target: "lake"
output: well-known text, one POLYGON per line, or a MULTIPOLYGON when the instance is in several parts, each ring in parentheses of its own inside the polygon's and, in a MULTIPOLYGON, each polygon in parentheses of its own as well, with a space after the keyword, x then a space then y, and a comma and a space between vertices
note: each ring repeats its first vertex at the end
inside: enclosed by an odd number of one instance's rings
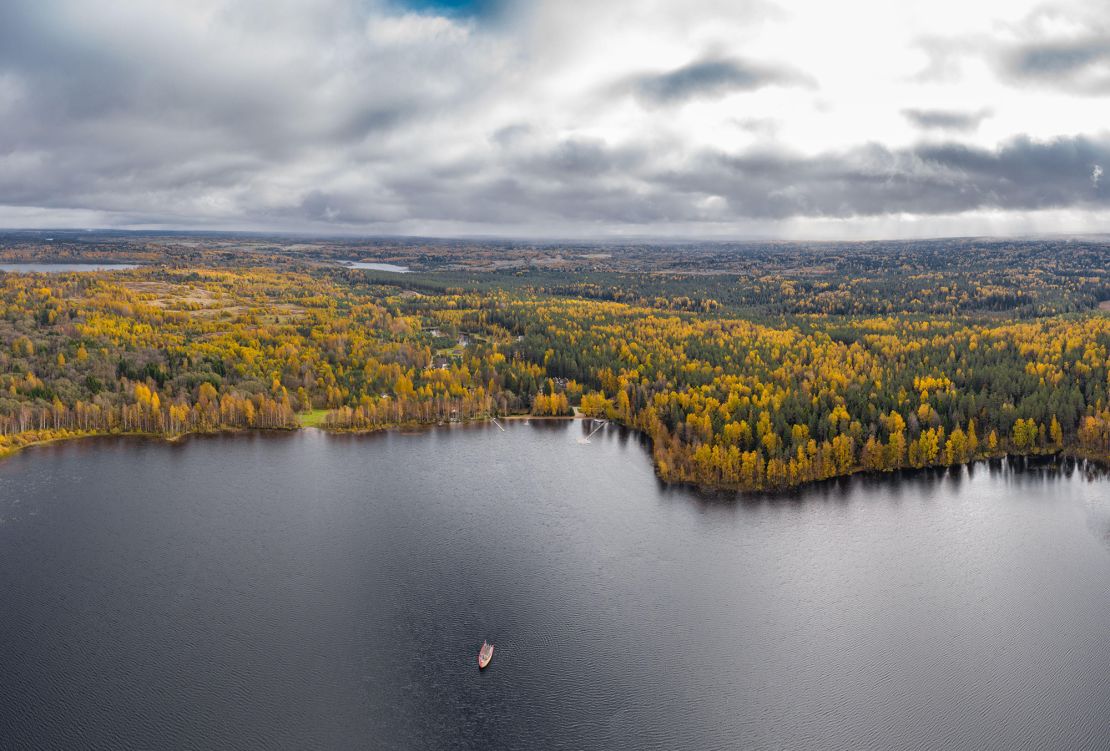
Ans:
POLYGON ((124 270, 139 268, 139 264, 95 263, 0 263, 0 271, 18 273, 52 273, 85 272, 124 270))
POLYGON ((442 749, 1089 749, 1110 747, 1110 481, 1088 466, 979 465, 954 471, 852 478, 777 497, 718 498, 660 484, 638 438, 612 426, 582 444, 583 422, 508 422, 506 433, 492 426, 459 426, 408 434, 333 437, 318 431, 200 437, 172 443, 131 439, 99 439, 33 448, 0 463, 0 747, 30 748, 442 749), (497 646, 490 668, 479 673, 475 655, 486 637, 497 646))
POLYGON ((410 273, 411 269, 407 266, 378 262, 345 262, 344 267, 354 269, 373 270, 397 273, 410 273))

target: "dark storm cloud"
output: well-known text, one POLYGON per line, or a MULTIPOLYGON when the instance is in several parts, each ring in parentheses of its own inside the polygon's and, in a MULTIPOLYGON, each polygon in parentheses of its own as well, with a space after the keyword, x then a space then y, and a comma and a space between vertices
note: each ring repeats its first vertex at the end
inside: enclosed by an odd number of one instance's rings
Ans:
MULTIPOLYGON (((994 151, 953 143, 894 150, 875 145, 808 158, 774 152, 704 153, 680 169, 662 169, 646 159, 629 171, 614 171, 609 180, 587 180, 583 174, 561 169, 556 146, 550 158, 511 163, 511 177, 477 181, 461 192, 444 183, 395 185, 405 194, 420 194, 422 203, 412 208, 423 214, 462 219, 478 217, 489 222, 558 219, 638 223, 696 221, 708 219, 784 219, 796 217, 855 217, 901 213, 942 214, 985 209, 1029 210, 1068 207, 1110 207, 1110 194, 1090 178, 1095 165, 1110 164, 1110 140, 1078 137, 1045 142, 1017 139, 994 151), (717 195, 728 204, 723 214, 706 214, 705 199, 717 195)), ((622 163, 624 159, 596 145, 589 159, 599 164, 622 163)))
POLYGON ((1110 193, 1090 178, 1096 165, 1110 164, 1110 138, 1075 137, 1041 143, 1020 137, 994 151, 955 143, 891 150, 878 144, 807 159, 774 153, 722 154, 705 155, 696 168, 660 177, 679 191, 723 196, 737 215, 758 218, 873 216, 892 213, 939 214, 984 209, 1029 210, 1068 207, 1110 207, 1110 193))
MULTIPOLYGON (((1110 195, 1092 175, 1097 165, 1110 165, 1110 138, 1077 137, 1044 142, 1018 138, 993 151, 952 142, 894 150, 876 144, 810 157, 756 150, 735 153, 707 152, 687 158, 680 168, 663 167, 653 146, 610 148, 600 142, 578 143, 559 142, 524 153, 503 153, 499 161, 448 174, 421 175, 401 171, 386 180, 390 194, 403 197, 405 217, 510 225, 561 221, 583 224, 655 224, 673 222, 779 220, 803 217, 843 218, 907 213, 931 215, 990 209, 1110 208, 1110 195)), ((346 200, 357 206, 360 197, 351 194, 346 200)), ((330 219, 317 209, 315 216, 330 219)))
POLYGON ((972 131, 978 128, 979 124, 990 114, 988 110, 982 110, 975 112, 968 112, 949 110, 921 109, 905 109, 902 114, 912 123, 919 128, 958 131, 972 131))
POLYGON ((1016 41, 977 45, 985 50, 1004 79, 1021 86, 1036 85, 1077 94, 1098 96, 1110 93, 1110 4, 1103 2, 1077 3, 1047 2, 1012 24, 1010 31, 1016 41))
POLYGON ((1058 41, 1040 41, 1019 45, 1000 54, 1001 67, 1005 75, 1018 82, 1031 82, 1090 95, 1104 95, 1110 93, 1110 35, 1100 35, 1077 39, 1058 41))
POLYGON ((1011 63, 1013 72, 1023 75, 1052 77, 1062 74, 1069 74, 1105 59, 1110 55, 1110 40, 1102 39, 1094 39, 1070 43, 1040 44, 1019 49, 1013 56, 1011 63))
POLYGON ((799 73, 788 68, 760 65, 736 59, 709 58, 690 63, 679 68, 660 74, 645 74, 632 79, 628 84, 631 90, 644 100, 657 104, 674 104, 701 97, 719 96, 735 91, 750 91, 773 85, 811 85, 810 81, 799 73))

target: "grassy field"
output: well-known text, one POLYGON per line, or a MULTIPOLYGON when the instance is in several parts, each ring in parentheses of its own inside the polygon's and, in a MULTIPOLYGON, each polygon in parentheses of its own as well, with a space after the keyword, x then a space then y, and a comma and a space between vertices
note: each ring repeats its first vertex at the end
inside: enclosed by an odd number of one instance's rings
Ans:
POLYGON ((298 421, 302 427, 321 427, 329 410, 321 409, 317 409, 298 415, 298 421))

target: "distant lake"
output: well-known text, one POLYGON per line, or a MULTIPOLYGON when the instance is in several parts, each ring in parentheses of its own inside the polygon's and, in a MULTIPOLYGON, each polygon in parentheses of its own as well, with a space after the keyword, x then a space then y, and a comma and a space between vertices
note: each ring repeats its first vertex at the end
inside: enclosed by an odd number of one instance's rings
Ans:
POLYGON ((583 444, 583 422, 507 422, 505 428, 474 426, 358 437, 316 432, 193 438, 172 444, 130 439, 101 439, 33 448, 0 463, 0 748, 416 749, 1106 749, 1110 735, 1110 481, 1084 466, 1026 468, 1005 463, 886 477, 856 477, 786 495, 720 499, 660 485, 637 437, 610 426, 583 444), (497 645, 491 666, 480 674, 474 662, 483 638, 497 645))
POLYGON ((343 264, 346 268, 373 270, 400 273, 411 273, 410 267, 405 266, 376 262, 346 262, 343 264))
POLYGON ((123 270, 139 268, 139 264, 123 264, 107 263, 103 264, 91 263, 0 263, 0 271, 22 273, 53 273, 106 271, 123 270))

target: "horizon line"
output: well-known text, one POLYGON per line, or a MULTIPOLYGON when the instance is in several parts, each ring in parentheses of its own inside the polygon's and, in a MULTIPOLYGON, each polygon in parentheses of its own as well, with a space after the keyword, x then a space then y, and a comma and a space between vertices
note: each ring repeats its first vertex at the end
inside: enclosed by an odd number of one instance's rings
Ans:
POLYGON ((1088 240, 1110 242, 1110 232, 1066 232, 932 235, 928 236, 880 236, 852 239, 821 237, 802 238, 772 235, 703 236, 689 235, 625 235, 567 236, 489 233, 455 234, 316 232, 309 230, 211 229, 188 228, 51 227, 0 227, 0 236, 19 234, 172 236, 176 235, 222 237, 296 238, 301 239, 357 241, 405 241, 535 243, 547 245, 568 244, 607 245, 630 243, 664 246, 668 245, 791 244, 849 245, 883 242, 901 243, 955 241, 1006 241, 1088 240))

